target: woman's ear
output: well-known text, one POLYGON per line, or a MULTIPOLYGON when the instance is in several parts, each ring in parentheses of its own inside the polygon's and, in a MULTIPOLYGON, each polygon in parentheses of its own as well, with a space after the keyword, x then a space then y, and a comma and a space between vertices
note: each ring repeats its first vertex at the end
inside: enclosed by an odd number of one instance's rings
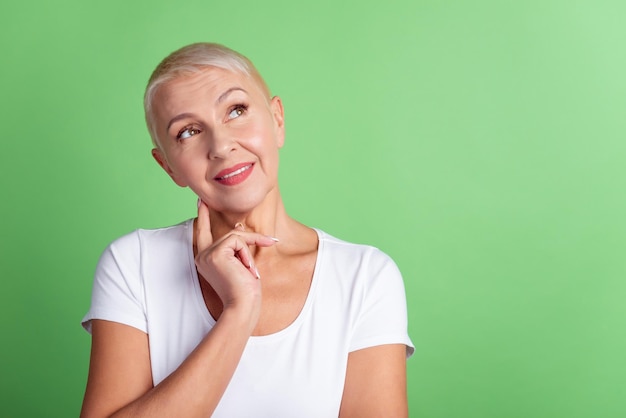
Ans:
POLYGON ((154 159, 172 179, 178 186, 183 187, 187 187, 187 184, 179 178, 169 165, 165 156, 161 150, 157 148, 153 148, 151 152, 154 159))
POLYGON ((276 129, 277 145, 280 149, 284 144, 285 133, 284 122, 284 111, 281 99, 277 96, 275 96, 271 99, 270 106, 276 129))

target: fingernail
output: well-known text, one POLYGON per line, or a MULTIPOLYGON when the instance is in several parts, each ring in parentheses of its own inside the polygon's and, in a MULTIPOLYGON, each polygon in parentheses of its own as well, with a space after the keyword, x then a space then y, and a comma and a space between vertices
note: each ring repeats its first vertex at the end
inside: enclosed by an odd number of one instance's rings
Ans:
POLYGON ((197 207, 199 208, 202 202, 200 197, 199 199, 198 197, 197 203, 197 207))
POLYGON ((255 270, 256 278, 259 279, 261 278, 258 270, 256 266, 253 266, 254 272, 255 270))
POLYGON ((279 239, 274 237, 268 236, 270 239, 276 242, 277 242, 281 241, 279 239))
POLYGON ((243 224, 239 222, 237 224, 236 222, 234 229, 238 229, 238 228, 243 231, 245 231, 245 228, 243 224))

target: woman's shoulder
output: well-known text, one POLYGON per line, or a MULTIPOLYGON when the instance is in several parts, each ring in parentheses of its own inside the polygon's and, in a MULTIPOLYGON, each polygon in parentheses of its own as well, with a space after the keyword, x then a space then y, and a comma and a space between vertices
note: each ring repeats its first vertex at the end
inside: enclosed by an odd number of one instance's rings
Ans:
POLYGON ((169 242, 176 242, 180 240, 185 240, 193 230, 193 219, 188 219, 175 225, 153 228, 138 228, 115 239, 110 243, 108 247, 119 248, 131 248, 140 246, 143 244, 165 244, 169 242))
POLYGON ((100 257, 99 264, 119 263, 128 266, 139 266, 144 260, 168 260, 174 257, 183 257, 191 243, 193 228, 193 218, 174 225, 166 227, 147 229, 136 229, 115 239, 106 246, 100 257))
POLYGON ((330 234, 320 229, 314 228, 318 235, 319 243, 319 251, 326 257, 341 259, 351 260, 360 264, 365 263, 371 266, 389 264, 396 265, 391 257, 382 250, 375 246, 370 244, 357 243, 348 241, 330 234))

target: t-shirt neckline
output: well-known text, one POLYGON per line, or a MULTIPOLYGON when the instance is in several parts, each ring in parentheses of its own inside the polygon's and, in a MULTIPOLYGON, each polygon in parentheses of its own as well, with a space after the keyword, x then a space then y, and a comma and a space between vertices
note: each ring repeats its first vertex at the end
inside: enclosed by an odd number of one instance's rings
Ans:
MULTIPOLYGON (((270 342, 284 337, 296 331, 310 310, 314 300, 318 281, 320 280, 320 272, 323 260, 324 237, 324 233, 316 228, 311 228, 316 232, 318 239, 318 245, 316 259, 312 278, 308 293, 303 306, 301 310, 293 321, 286 327, 276 332, 270 334, 258 336, 250 336, 249 343, 261 343, 270 342)), ((194 219, 192 218, 185 222, 185 227, 187 230, 186 244, 189 262, 189 278, 192 282, 194 293, 195 304, 199 312, 201 317, 210 328, 215 325, 216 321, 210 313, 205 303, 200 286, 199 279, 196 268, 193 251, 193 225, 194 219)))

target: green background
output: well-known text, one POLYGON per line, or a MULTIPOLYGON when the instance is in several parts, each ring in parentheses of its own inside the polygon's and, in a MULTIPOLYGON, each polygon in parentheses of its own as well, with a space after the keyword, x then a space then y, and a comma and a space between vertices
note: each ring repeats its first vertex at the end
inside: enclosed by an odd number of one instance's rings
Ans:
POLYGON ((274 92, 284 98, 288 139, 281 155, 281 187, 288 211, 296 218, 344 239, 376 245, 394 257, 404 275, 409 307, 409 330, 417 350, 408 363, 411 417, 626 417, 626 161, 626 4, 623 0, 425 1, 406 0, 376 1, 98 1, 4 2, 0 9, 0 114, 2 187, 0 321, 0 415, 4 417, 65 417, 78 415, 87 372, 90 339, 79 323, 89 304, 92 276, 98 256, 110 241, 134 228, 170 225, 194 215, 195 199, 189 191, 177 188, 152 160, 140 102, 150 71, 165 54, 187 43, 206 40, 223 43, 251 57, 274 92))

